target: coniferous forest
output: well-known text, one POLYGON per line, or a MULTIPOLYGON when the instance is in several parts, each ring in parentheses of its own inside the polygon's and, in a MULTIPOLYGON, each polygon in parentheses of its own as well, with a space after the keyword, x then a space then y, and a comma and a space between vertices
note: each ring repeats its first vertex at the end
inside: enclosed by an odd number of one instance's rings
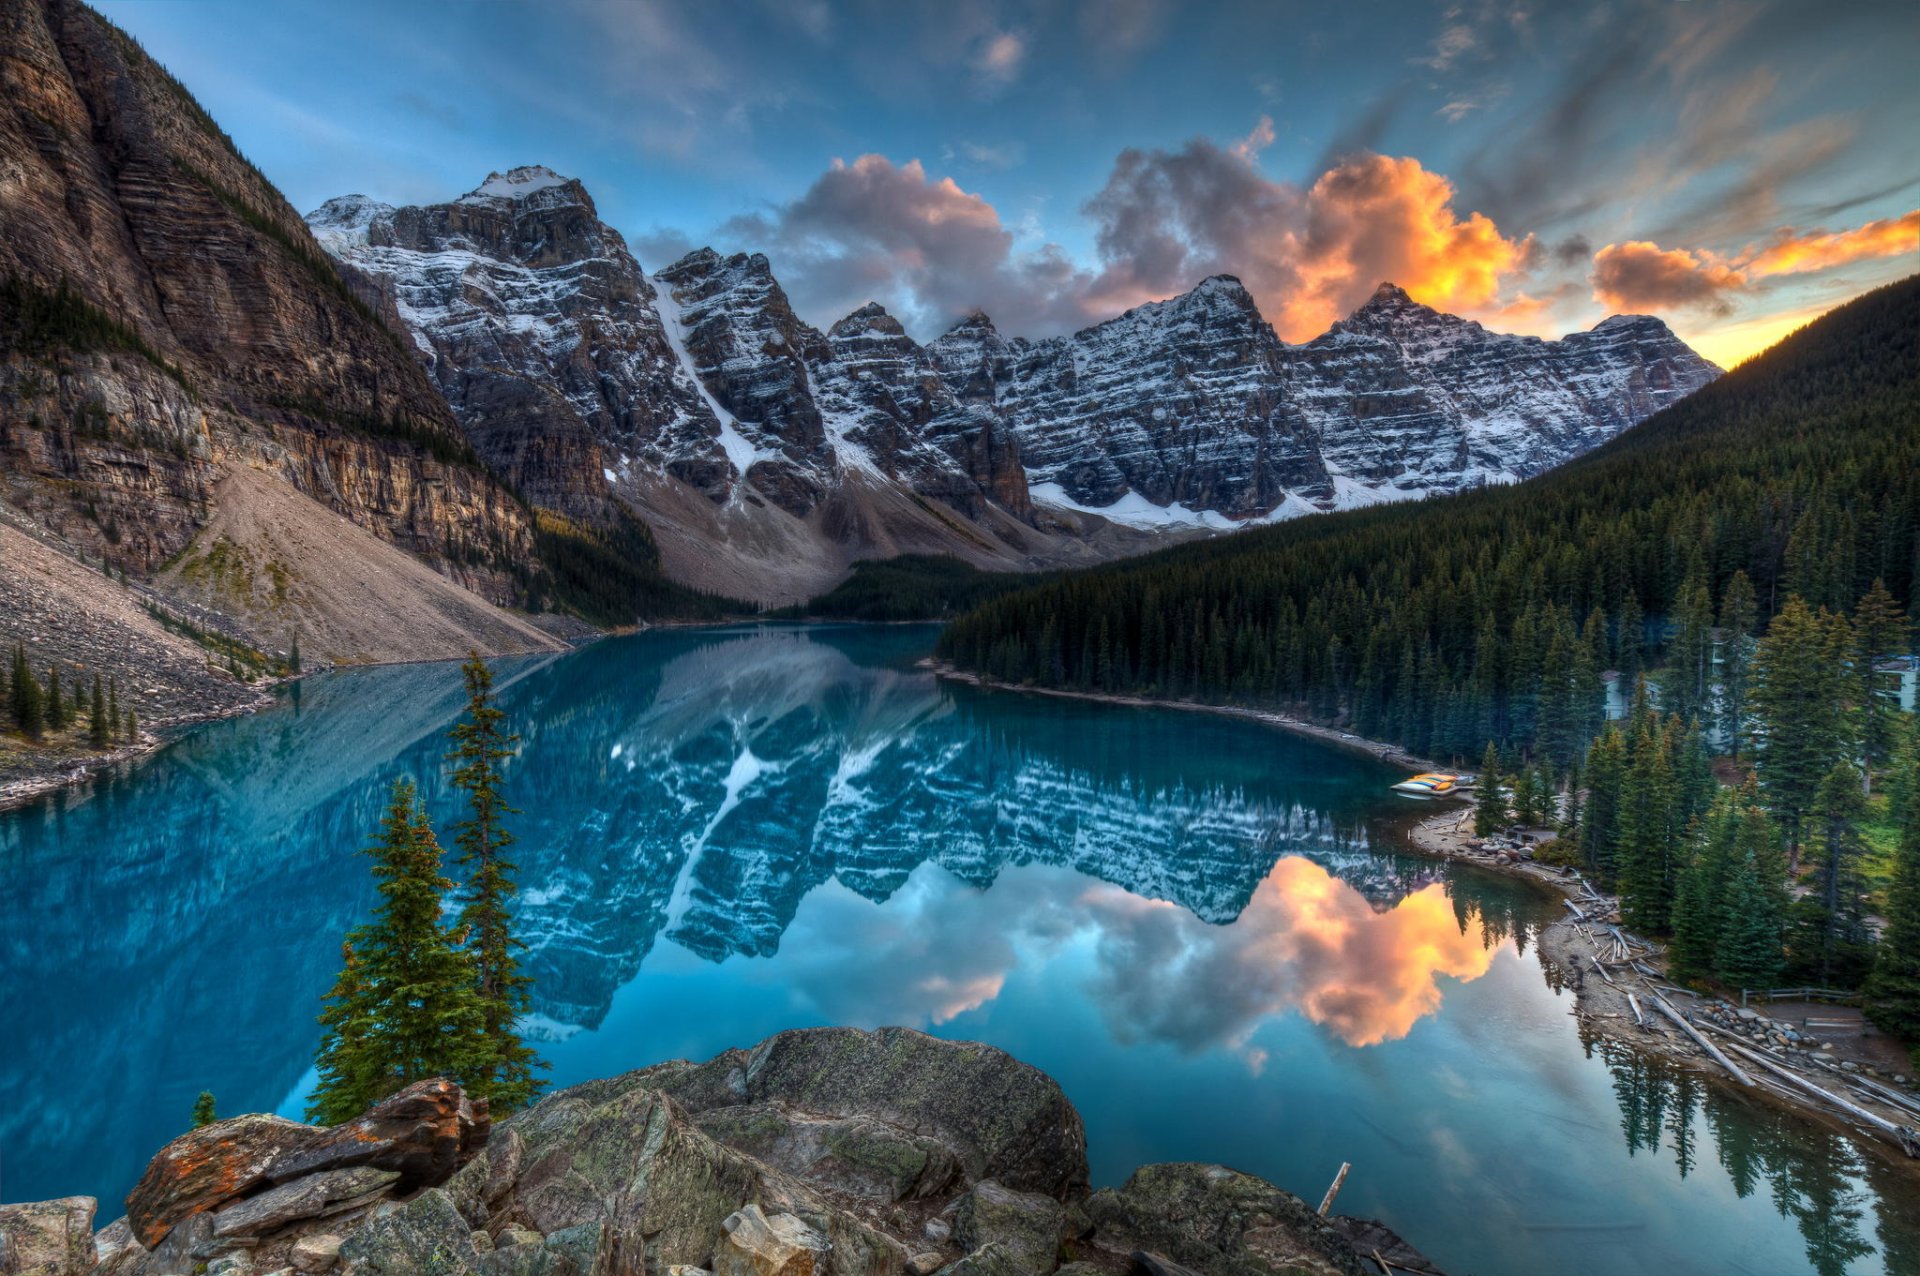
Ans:
POLYGON ((1869 293, 1592 454, 1527 484, 1298 522, 1165 552, 994 598, 949 626, 940 643, 945 658, 1003 682, 1276 707, 1479 771, 1476 828, 1483 835, 1513 820, 1563 829, 1555 854, 1619 892, 1628 925, 1672 938, 1675 974, 1754 988, 1793 978, 1826 987, 1867 987, 1870 1010, 1887 1029, 1920 1041, 1920 854, 1914 806, 1920 775, 1910 719, 1900 714, 1883 660, 1912 651, 1909 612, 1920 555, 1920 276, 1869 293), (1608 679, 1630 709, 1607 713, 1608 679))

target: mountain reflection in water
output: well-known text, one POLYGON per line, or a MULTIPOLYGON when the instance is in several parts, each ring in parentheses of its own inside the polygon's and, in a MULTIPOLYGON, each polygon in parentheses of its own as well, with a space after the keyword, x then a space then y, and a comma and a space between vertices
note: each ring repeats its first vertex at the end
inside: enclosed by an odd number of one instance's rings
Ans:
MULTIPOLYGON (((1393 1222, 1452 1270, 1500 1273, 1701 1270, 1734 1261, 1756 1271, 1897 1271, 1915 1235, 1913 1194, 1847 1144, 1620 1056, 1596 1061, 1527 946, 1552 907, 1518 884, 1382 851, 1374 821, 1392 807, 1383 767, 1246 721, 949 687, 917 667, 931 629, 685 630, 610 640, 558 658, 500 662, 502 704, 524 742, 508 770, 537 1033, 558 1086, 672 1057, 703 1057, 796 1025, 902 1023, 999 1045, 1055 1075, 1085 1116, 1096 1182, 1152 1160, 1219 1159, 1315 1194, 1342 1159, 1356 1164, 1340 1205, 1393 1222)), ((0 819, 0 1094, 0 1197, 120 1196, 206 1088, 224 1111, 299 1110, 340 938, 372 902, 361 848, 396 775, 416 776, 442 829, 458 810, 444 777, 445 731, 463 703, 455 666, 365 669, 309 680, 266 714, 202 727, 155 758, 0 819)))

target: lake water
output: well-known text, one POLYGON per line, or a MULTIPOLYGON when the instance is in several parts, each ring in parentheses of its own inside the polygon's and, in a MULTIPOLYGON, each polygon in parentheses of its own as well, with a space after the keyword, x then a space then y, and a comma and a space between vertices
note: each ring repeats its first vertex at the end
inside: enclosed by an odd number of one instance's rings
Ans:
MULTIPOLYGON (((1723 1271, 1756 1273, 1920 1271, 1920 1206, 1911 1185, 1840 1139, 1582 1038, 1528 941, 1557 906, 1515 883, 1392 853, 1390 771, 1248 721, 982 691, 942 684, 913 665, 932 645, 930 628, 678 630, 610 640, 560 658, 501 663, 502 701, 525 744, 509 772, 539 1033, 557 1086, 674 1057, 701 1058, 793 1026, 903 1024, 1001 1046, 1056 1076, 1085 1117, 1097 1185, 1151 1160, 1220 1160, 1317 1200, 1343 1159, 1354 1163, 1338 1208, 1387 1220, 1457 1276, 1723 1271)), ((457 668, 411 665, 315 677, 262 715, 198 728, 159 756, 0 820, 0 1200, 80 1193, 116 1200, 209 1088, 225 1113, 273 1109, 298 1117, 340 939, 372 898, 361 847, 396 775, 420 779, 442 828, 454 809, 439 763, 461 696, 457 668)))

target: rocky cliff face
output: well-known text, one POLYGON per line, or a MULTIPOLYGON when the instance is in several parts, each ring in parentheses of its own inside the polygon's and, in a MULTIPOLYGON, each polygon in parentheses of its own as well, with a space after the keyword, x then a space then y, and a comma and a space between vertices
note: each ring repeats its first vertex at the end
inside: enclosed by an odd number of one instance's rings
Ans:
POLYGON ((889 1028, 870 1033, 833 1028, 788 1032, 700 1064, 673 1062, 560 1091, 501 1124, 444 1079, 419 1082, 331 1131, 257 1114, 229 1119, 182 1135, 156 1156, 120 1218, 94 1234, 91 1197, 0 1207, 0 1255, 10 1271, 46 1276, 244 1276, 267 1272, 354 1276, 640 1276, 652 1271, 737 1276, 1230 1276, 1361 1276, 1379 1253, 1404 1272, 1438 1273, 1381 1223, 1318 1215, 1302 1200, 1254 1177, 1206 1164, 1144 1166, 1121 1188, 1089 1192, 1084 1126, 1053 1080, 993 1048, 889 1028))
POLYGON ((675 529, 721 558, 742 546, 824 541, 851 557, 893 551, 903 527, 978 562, 1056 561, 1060 542, 1118 524, 1158 533, 1209 529, 1525 478, 1590 448, 1718 375, 1655 319, 1621 316, 1558 342, 1502 335, 1416 304, 1391 284, 1325 336, 1299 347, 1279 341, 1240 282, 1224 275, 1064 339, 1006 339, 978 315, 923 348, 880 305, 865 305, 823 333, 798 318, 765 256, 700 250, 646 278, 576 181, 528 167, 500 175, 451 204, 397 210, 350 195, 310 215, 322 242, 391 297, 480 450, 542 502, 601 500, 599 478, 674 539, 675 529), (661 484, 696 491, 717 509, 690 520, 661 484))
MULTIPOLYGON (((0 277, 7 289, 0 320, 0 498, 30 515, 40 528, 116 568, 147 575, 188 547, 212 514, 217 476, 236 466, 257 468, 497 602, 517 597, 534 554, 528 514, 475 459, 445 402, 401 339, 343 280, 296 214, 174 80, 116 28, 74 0, 0 0, 0 277)), ((290 615, 257 637, 282 647, 300 618, 290 615)))
POLYGON ((949 386, 967 402, 994 407, 1014 428, 1037 497, 1160 523, 1214 523, 1287 516, 1528 478, 1591 448, 1719 375, 1655 318, 1622 315, 1557 342, 1490 333, 1480 325, 1421 306, 1390 284, 1327 334, 1299 347, 1280 343, 1239 281, 1221 275, 1172 300, 1146 305, 1072 336, 1036 342, 1002 338, 983 315, 966 321, 928 347, 949 386))

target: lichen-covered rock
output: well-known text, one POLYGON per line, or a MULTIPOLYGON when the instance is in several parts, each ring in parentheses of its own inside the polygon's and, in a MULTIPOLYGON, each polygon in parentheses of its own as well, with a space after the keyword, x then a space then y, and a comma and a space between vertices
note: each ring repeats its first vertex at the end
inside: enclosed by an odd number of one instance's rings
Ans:
POLYGON ((1097 1240, 1109 1249, 1150 1251, 1209 1276, 1369 1276, 1369 1270, 1344 1236, 1302 1200, 1259 1178, 1216 1165, 1181 1163, 1141 1167, 1122 1188, 1097 1191, 1087 1203, 1097 1240))
POLYGON ((84 1276, 96 1263, 92 1225, 97 1203, 92 1197, 72 1197, 43 1202, 0 1206, 0 1276, 84 1276))
POLYGON ((323 1217, 357 1207, 373 1199, 402 1177, 398 1171, 361 1167, 314 1173, 222 1207, 213 1215, 215 1237, 256 1237, 266 1235, 293 1222, 323 1217))
POLYGON ((504 1227, 525 1226, 546 1234, 588 1223, 605 1223, 609 1233, 612 1273, 628 1276, 673 1265, 708 1267, 723 1234, 726 1220, 747 1205, 798 1216, 832 1245, 823 1272, 836 1276, 898 1276, 906 1264, 905 1246, 826 1201, 803 1182, 711 1139, 666 1095, 645 1087, 592 1085, 556 1092, 512 1120, 499 1142, 457 1174, 446 1189, 470 1223, 497 1233, 504 1227))
POLYGON ((484 1101, 469 1101, 459 1086, 444 1079, 430 1079, 405 1087, 353 1121, 331 1128, 315 1127, 261 1114, 240 1116, 192 1130, 161 1149, 127 1199, 128 1220, 140 1244, 153 1249, 182 1220, 270 1186, 331 1170, 365 1167, 396 1172, 398 1186, 406 1189, 442 1182, 487 1141, 491 1124, 484 1101))
POLYGON ((444 1189, 428 1189, 401 1208, 375 1217, 347 1238, 340 1249, 340 1257, 351 1276, 466 1276, 479 1268, 480 1256, 471 1243, 470 1229, 444 1189))
POLYGON ((1026 1271, 1003 1246, 995 1243, 974 1250, 939 1270, 935 1276, 1027 1276, 1026 1271))
POLYGON ((1088 1179, 1083 1123, 1057 1084, 1043 1073, 988 1045, 944 1040, 902 1027, 868 1032, 846 1028, 821 1028, 784 1032, 747 1051, 734 1049, 698 1066, 666 1065, 605 1084, 657 1084, 697 1113, 748 1103, 781 1103, 806 1112, 845 1117, 865 1115, 937 1139, 953 1151, 970 1180, 991 1179, 1020 1191, 1039 1192, 1063 1200, 1085 1191, 1088 1179))
POLYGON ((1028 1276, 1045 1276, 1056 1268, 1065 1222, 1066 1210, 1058 1200, 1041 1194, 1016 1192, 988 1179, 978 1183, 961 1199, 955 1212, 955 1239, 970 1251, 996 1243, 1028 1276))
POLYGON ((721 1142, 786 1171, 847 1193, 892 1201, 936 1195, 953 1184, 960 1170, 953 1152, 939 1141, 864 1115, 819 1117, 775 1102, 716 1109, 699 1114, 696 1121, 704 1131, 721 1142))
POLYGON ((826 1238, 795 1215, 782 1213, 767 1216, 758 1205, 748 1204, 722 1222, 724 1237, 715 1251, 711 1270, 715 1276, 812 1276, 824 1266, 830 1246, 826 1238))
POLYGON ((612 1255, 611 1232, 601 1223, 588 1223, 558 1231, 533 1243, 493 1248, 481 1254, 478 1267, 483 1276, 603 1276, 609 1269, 612 1255))
POLYGON ((344 1238, 336 1234, 323 1232, 300 1237, 289 1248, 289 1263, 296 1271, 314 1276, 332 1269, 338 1262, 344 1238))

